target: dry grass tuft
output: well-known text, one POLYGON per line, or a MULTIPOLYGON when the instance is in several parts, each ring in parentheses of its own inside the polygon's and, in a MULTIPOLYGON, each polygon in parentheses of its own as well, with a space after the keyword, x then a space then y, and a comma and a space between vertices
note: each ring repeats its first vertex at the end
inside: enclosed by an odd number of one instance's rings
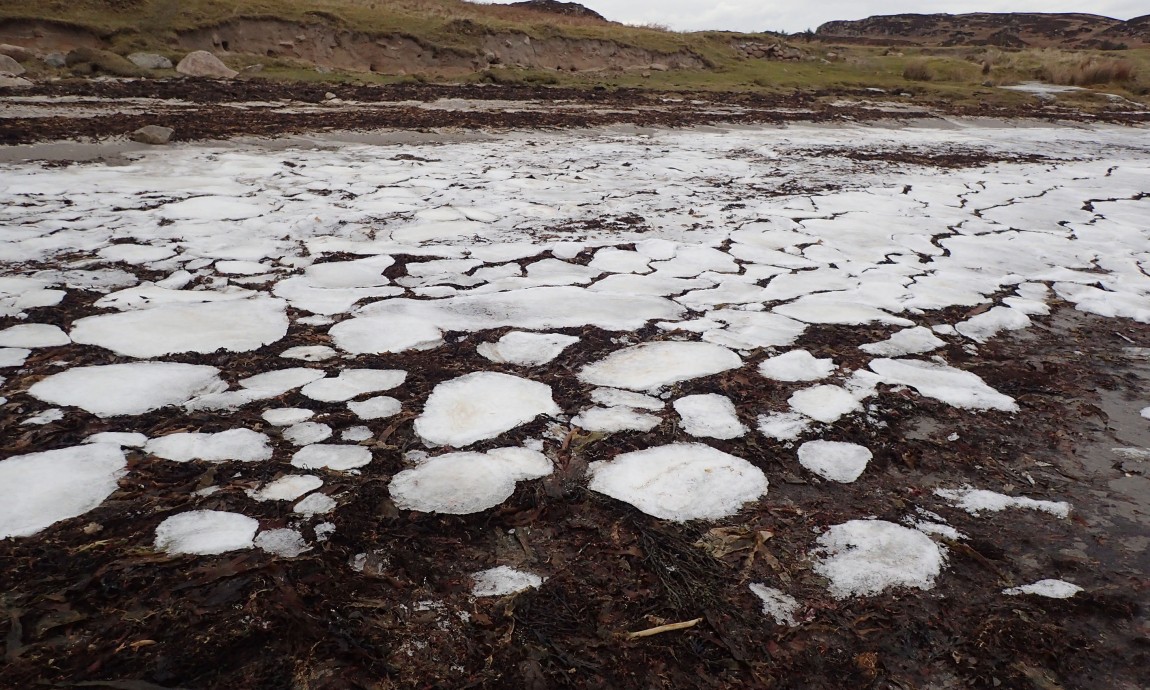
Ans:
POLYGON ((903 77, 910 81, 931 81, 934 77, 934 73, 929 64, 924 60, 919 60, 908 63, 904 69, 903 73, 903 77))

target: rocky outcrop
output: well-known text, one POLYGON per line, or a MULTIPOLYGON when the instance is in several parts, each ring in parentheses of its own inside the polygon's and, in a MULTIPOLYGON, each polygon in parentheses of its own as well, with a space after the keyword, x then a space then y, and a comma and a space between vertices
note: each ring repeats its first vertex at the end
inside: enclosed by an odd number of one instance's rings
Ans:
POLYGON ((190 53, 181 60, 176 67, 177 72, 186 76, 208 78, 223 78, 228 79, 236 77, 239 73, 226 66, 221 60, 211 53, 203 50, 198 50, 190 53))
POLYGON ((169 143, 174 133, 172 128, 154 125, 148 125, 132 132, 130 138, 134 141, 151 145, 164 145, 169 143))
POLYGON ((606 22, 609 21, 605 17, 593 10, 575 2, 563 2, 556 0, 527 0, 523 2, 508 3, 510 7, 532 10, 552 14, 585 18, 606 22))
POLYGON ((139 77, 145 75, 142 70, 120 55, 104 50, 86 47, 79 47, 65 55, 65 64, 79 74, 103 73, 123 77, 139 77))

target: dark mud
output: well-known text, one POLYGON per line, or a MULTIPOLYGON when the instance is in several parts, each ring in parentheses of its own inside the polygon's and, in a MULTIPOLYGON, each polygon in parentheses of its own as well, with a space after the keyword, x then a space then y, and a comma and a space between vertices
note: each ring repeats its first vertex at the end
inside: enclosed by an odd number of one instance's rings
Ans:
MULTIPOLYGON (((338 497, 334 534, 301 557, 285 561, 260 552, 193 558, 163 556, 149 549, 157 523, 186 509, 237 509, 260 519, 263 529, 287 525, 291 506, 247 500, 242 491, 290 471, 291 444, 278 440, 274 460, 257 465, 164 462, 135 451, 121 489, 98 509, 31 538, 0 541, 0 634, 6 640, 0 688, 68 687, 317 690, 360 688, 844 688, 921 689, 980 688, 1137 690, 1150 666, 1150 629, 1147 622, 1150 514, 1145 468, 1113 454, 1112 447, 1150 444, 1150 423, 1138 417, 1149 383, 1150 326, 1090 316, 1062 307, 1027 330, 1001 336, 972 353, 954 345, 940 354, 1018 400, 1019 415, 967 413, 907 392, 885 391, 866 414, 842 419, 822 436, 867 444, 876 456, 858 483, 822 484, 799 466, 793 449, 754 434, 712 444, 762 467, 772 482, 766 499, 717 524, 663 522, 584 488, 586 465, 621 452, 689 438, 671 416, 649 434, 590 435, 568 429, 563 443, 551 442, 558 468, 549 479, 522 483, 502 506, 470 517, 440 516, 397 510, 387 494, 388 479, 404 467, 403 452, 420 448, 409 414, 372 423, 374 460, 358 477, 329 473, 323 491, 338 497), (937 511, 970 540, 950 544, 948 565, 936 588, 841 601, 831 599, 808 554, 826 526, 868 516, 899 522, 917 507, 937 511), (1068 521, 1028 511, 970 516, 933 497, 933 487, 964 485, 1073 503, 1068 521), (550 577, 541 589, 497 600, 470 598, 469 573, 498 564, 526 567, 550 577), (746 586, 753 581, 781 587, 804 603, 799 627, 776 627, 746 586), (1002 596, 1002 589, 1049 577, 1071 579, 1087 591, 1067 601, 1002 596), (702 622, 686 630, 630 641, 623 633, 700 617, 702 622), (367 554, 361 573, 348 566, 356 554, 367 554), (223 489, 210 497, 191 493, 212 484, 223 489)), ((71 445, 97 430, 140 431, 149 435, 244 426, 276 435, 253 404, 232 414, 159 412, 105 421, 74 410, 61 421, 33 428, 17 421, 48 406, 16 391, 0 420, 0 451, 4 456, 71 445)), ((410 414, 437 383, 472 370, 509 370, 478 357, 474 345, 499 336, 495 332, 447 335, 448 344, 431 352, 358 357, 355 366, 407 369, 410 378, 395 394, 410 414)), ((674 394, 716 392, 731 396, 748 426, 765 410, 781 409, 798 384, 773 383, 752 372, 759 355, 743 369, 681 384, 674 394)), ((529 374, 554 387, 556 399, 572 414, 589 403, 589 390, 574 378, 578 367, 619 348, 616 334, 589 328, 564 330, 583 338, 556 361, 529 374)), ((286 346, 327 343, 327 336, 295 323, 284 341, 254 353, 172 357, 221 367, 232 380, 263 371, 286 346)), ((797 345, 852 366, 862 365, 856 345, 885 337, 886 330, 812 327, 797 345)), ((71 345, 34 359, 6 390, 20 391, 64 361, 74 365, 123 361, 102 349, 71 345)), ((61 306, 37 310, 34 320, 65 325, 92 313, 95 296, 73 291, 61 306)), ((293 392, 267 405, 303 405, 335 428, 359 423, 342 404, 319 405, 293 392)), ((540 419, 477 450, 546 435, 549 422, 540 419)), ((632 335, 644 341, 672 336, 650 327, 632 335)))
POLYGON ((968 106, 908 100, 895 110, 850 99, 874 94, 836 91, 781 94, 691 92, 657 92, 633 89, 580 89, 538 86, 494 85, 413 85, 365 86, 177 79, 97 82, 80 80, 39 84, 27 89, 0 89, 0 95, 52 99, 77 96, 109 99, 102 104, 83 104, 107 109, 108 113, 91 116, 17 117, 0 118, 0 146, 59 140, 99 140, 123 136, 147 124, 160 124, 176 129, 175 141, 221 139, 245 135, 272 136, 329 130, 579 128, 623 124, 676 127, 723 123, 744 124, 777 124, 798 121, 821 122, 903 120, 944 115, 1061 120, 1134 124, 1150 121, 1150 113, 1115 110, 1087 113, 1053 104, 1023 107, 983 104, 968 106), (448 98, 509 102, 508 108, 448 110, 423 108, 412 105, 448 98), (312 105, 323 103, 328 92, 336 93, 344 103, 306 112, 291 112, 281 101, 312 105), (146 112, 118 112, 117 101, 125 99, 158 99, 146 106, 146 112), (236 108, 234 103, 266 102, 273 106, 236 108), (524 109, 520 102, 543 104, 547 107, 524 109), (162 103, 171 98, 185 103, 162 103))

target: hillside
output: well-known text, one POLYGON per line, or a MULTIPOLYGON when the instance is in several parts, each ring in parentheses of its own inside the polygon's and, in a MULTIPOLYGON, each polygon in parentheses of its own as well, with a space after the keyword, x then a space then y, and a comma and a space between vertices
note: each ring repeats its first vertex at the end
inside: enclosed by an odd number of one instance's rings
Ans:
POLYGON ((7 0, 0 4, 0 43, 11 43, 39 51, 66 51, 79 46, 106 48, 120 52, 146 50, 175 53, 207 49, 227 59, 228 55, 258 56, 265 61, 294 61, 345 71, 451 76, 500 66, 563 71, 636 69, 700 69, 718 60, 737 58, 733 34, 683 34, 613 23, 577 4, 544 0, 507 5, 474 4, 460 0, 400 0, 394 3, 365 0, 84 0, 67 3, 43 3, 32 0, 7 0))
POLYGON ((875 16, 855 21, 833 21, 821 25, 815 33, 820 40, 864 43, 945 47, 950 46, 995 46, 1007 48, 1048 47, 1067 49, 1112 49, 1150 46, 1150 15, 1127 21, 1092 14, 996 13, 957 14, 907 14, 875 16))

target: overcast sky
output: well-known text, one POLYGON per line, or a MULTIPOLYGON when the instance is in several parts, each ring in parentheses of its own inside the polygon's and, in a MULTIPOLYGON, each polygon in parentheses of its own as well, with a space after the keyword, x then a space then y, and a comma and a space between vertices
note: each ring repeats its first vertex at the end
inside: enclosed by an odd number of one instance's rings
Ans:
MULTIPOLYGON (((634 24, 656 23, 678 30, 724 29, 752 32, 761 31, 799 32, 834 19, 858 19, 877 14, 918 13, 1013 12, 1085 12, 1125 19, 1150 13, 1150 3, 1146 0, 978 0, 810 0, 804 2, 793 0, 577 0, 611 20, 634 24)), ((505 3, 516 0, 493 0, 505 3)))

